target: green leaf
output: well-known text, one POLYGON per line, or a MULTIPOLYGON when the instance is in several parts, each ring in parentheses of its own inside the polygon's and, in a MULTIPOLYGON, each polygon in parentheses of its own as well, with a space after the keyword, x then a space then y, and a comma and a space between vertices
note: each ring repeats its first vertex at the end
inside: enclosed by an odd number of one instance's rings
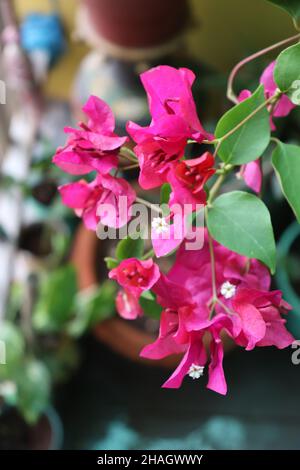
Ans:
POLYGON ((76 316, 71 322, 68 328, 68 332, 73 336, 77 337, 83 334, 88 329, 100 322, 115 315, 115 300, 117 287, 113 281, 107 280, 100 285, 96 290, 84 291, 78 294, 76 301, 76 316))
POLYGON ((290 97, 292 101, 296 104, 300 104, 299 98, 300 78, 300 42, 288 48, 281 52, 276 61, 274 72, 274 79, 279 89, 290 97))
POLYGON ((47 331, 51 332, 60 330, 63 326, 71 317, 77 288, 75 267, 68 265, 58 269, 45 277, 41 281, 39 297, 33 312, 33 324, 36 329, 43 331, 47 331))
POLYGON ((170 195, 172 191, 171 187, 169 183, 164 183, 161 188, 160 193, 160 204, 168 204, 170 197, 170 195))
POLYGON ((15 369, 19 367, 20 360, 22 361, 25 349, 25 343, 21 331, 15 326, 11 323, 5 321, 1 322, 0 329, 0 355, 4 354, 4 357, 1 357, 0 366, 0 379, 4 379, 9 378, 14 374, 15 369), (5 362, 3 365, 1 361, 5 362))
POLYGON ((28 360, 20 370, 17 378, 18 402, 18 407, 27 422, 31 424, 35 423, 43 412, 44 412, 49 404, 50 390, 50 376, 48 371, 42 362, 34 360, 28 360))
POLYGON ((208 228, 213 238, 221 244, 233 251, 250 258, 255 258, 266 264, 270 269, 273 274, 275 272, 276 260, 276 250, 272 226, 269 212, 266 206, 260 199, 253 195, 242 191, 234 191, 220 196, 214 201, 213 206, 208 213, 208 228))
MULTIPOLYGON (((256 159, 262 154, 268 145, 270 138, 269 114, 265 106, 263 109, 258 112, 230 136, 220 145, 218 153, 225 163, 238 164, 244 164, 256 159)), ((263 85, 261 85, 252 96, 235 106, 222 116, 217 125, 215 136, 218 140, 233 129, 261 105, 265 101, 263 85)))
POLYGON ((274 4, 289 13, 297 23, 300 19, 300 4, 299 0, 268 0, 269 2, 274 4))
POLYGON ((300 223, 300 196, 299 192, 300 188, 300 147, 295 145, 288 144, 284 144, 280 142, 277 146, 272 155, 272 163, 284 194, 295 214, 299 223, 300 223))
POLYGON ((106 264, 107 268, 108 269, 110 270, 118 266, 119 265, 119 261, 111 257, 105 257, 104 260, 106 264))
POLYGON ((136 240, 132 239, 129 235, 127 237, 121 240, 118 244, 116 250, 116 256, 118 260, 122 260, 134 257, 135 258, 140 258, 143 256, 144 250, 144 240, 141 238, 137 238, 136 240))
POLYGON ((142 308, 145 314, 151 318, 158 319, 160 319, 161 314, 162 310, 162 307, 157 303, 155 294, 150 291, 146 291, 144 292, 143 292, 139 300, 140 305, 142 308))

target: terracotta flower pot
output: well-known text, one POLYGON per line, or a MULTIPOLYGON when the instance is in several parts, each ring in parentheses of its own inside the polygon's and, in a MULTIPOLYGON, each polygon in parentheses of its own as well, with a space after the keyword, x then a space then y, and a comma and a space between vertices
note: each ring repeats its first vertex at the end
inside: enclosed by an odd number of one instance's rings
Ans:
POLYGON ((84 0, 83 3, 87 8, 90 20, 97 33, 105 39, 115 44, 123 47, 138 48, 146 48, 153 47, 168 42, 181 33, 186 23, 188 13, 187 0, 84 0))
POLYGON ((62 448, 63 440, 63 429, 61 421, 55 410, 50 407, 40 418, 37 423, 31 426, 28 425, 17 411, 13 408, 8 408, 0 417, 0 450, 58 450, 62 448))

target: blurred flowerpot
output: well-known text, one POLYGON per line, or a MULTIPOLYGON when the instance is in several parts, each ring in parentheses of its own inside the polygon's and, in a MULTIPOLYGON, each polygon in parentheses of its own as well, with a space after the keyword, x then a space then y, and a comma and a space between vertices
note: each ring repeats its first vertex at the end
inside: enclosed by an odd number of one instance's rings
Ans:
POLYGON ((300 338, 300 259, 298 255, 299 253, 300 241, 300 226, 296 220, 287 228, 281 237, 278 246, 278 267, 276 277, 277 284, 279 289, 282 290, 285 300, 290 303, 293 309, 288 315, 288 320, 287 324, 289 329, 294 335, 296 339, 300 338))
POLYGON ((185 26, 188 14, 188 8, 186 0, 92 0, 83 0, 83 4, 86 6, 90 20, 98 35, 102 37, 106 40, 122 47, 133 48, 149 48, 157 46, 167 42, 180 34, 185 26))
POLYGON ((53 408, 49 408, 41 417, 36 424, 31 426, 26 423, 22 417, 18 414, 14 408, 9 408, 0 414, 0 450, 58 450, 62 448, 63 438, 63 432, 61 420, 53 408))
MULTIPOLYGON (((102 321, 94 330, 94 334, 97 338, 116 352, 129 359, 134 361, 144 363, 153 366, 168 367, 172 368, 177 367, 180 357, 176 355, 157 361, 153 361, 140 358, 139 353, 144 346, 154 341, 155 337, 137 326, 137 321, 126 321, 118 317, 102 321)), ((73 251, 71 259, 77 270, 78 280, 80 289, 86 289, 98 283, 98 279, 96 267, 97 253, 97 247, 100 242, 94 232, 88 230, 82 225, 80 225, 76 234, 74 242, 73 251)))

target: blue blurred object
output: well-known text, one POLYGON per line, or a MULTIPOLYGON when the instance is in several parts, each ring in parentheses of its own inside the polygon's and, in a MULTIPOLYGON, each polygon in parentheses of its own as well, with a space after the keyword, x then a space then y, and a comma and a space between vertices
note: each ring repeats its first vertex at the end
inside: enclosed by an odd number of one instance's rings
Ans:
POLYGON ((45 51, 50 56, 50 65, 53 65, 66 49, 66 44, 62 24, 59 17, 56 13, 45 14, 39 13, 28 14, 22 23, 20 28, 21 42, 22 46, 26 52, 31 53, 34 51, 39 50, 45 51))

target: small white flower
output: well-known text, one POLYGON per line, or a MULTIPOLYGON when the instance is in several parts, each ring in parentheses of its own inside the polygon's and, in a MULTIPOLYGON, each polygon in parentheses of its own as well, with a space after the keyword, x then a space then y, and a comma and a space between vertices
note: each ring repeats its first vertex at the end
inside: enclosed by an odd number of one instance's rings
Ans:
POLYGON ((224 299, 229 299, 233 297, 235 295, 236 291, 236 286, 231 283, 228 281, 227 281, 222 284, 220 292, 226 298, 224 299))
POLYGON ((152 227, 158 235, 159 234, 164 233, 169 231, 169 225, 164 217, 154 217, 152 221, 152 227))
POLYGON ((189 369, 188 372, 189 378, 190 376, 193 380, 195 379, 199 379, 202 375, 203 377, 204 368, 203 366, 195 365, 197 364, 192 364, 189 369))

